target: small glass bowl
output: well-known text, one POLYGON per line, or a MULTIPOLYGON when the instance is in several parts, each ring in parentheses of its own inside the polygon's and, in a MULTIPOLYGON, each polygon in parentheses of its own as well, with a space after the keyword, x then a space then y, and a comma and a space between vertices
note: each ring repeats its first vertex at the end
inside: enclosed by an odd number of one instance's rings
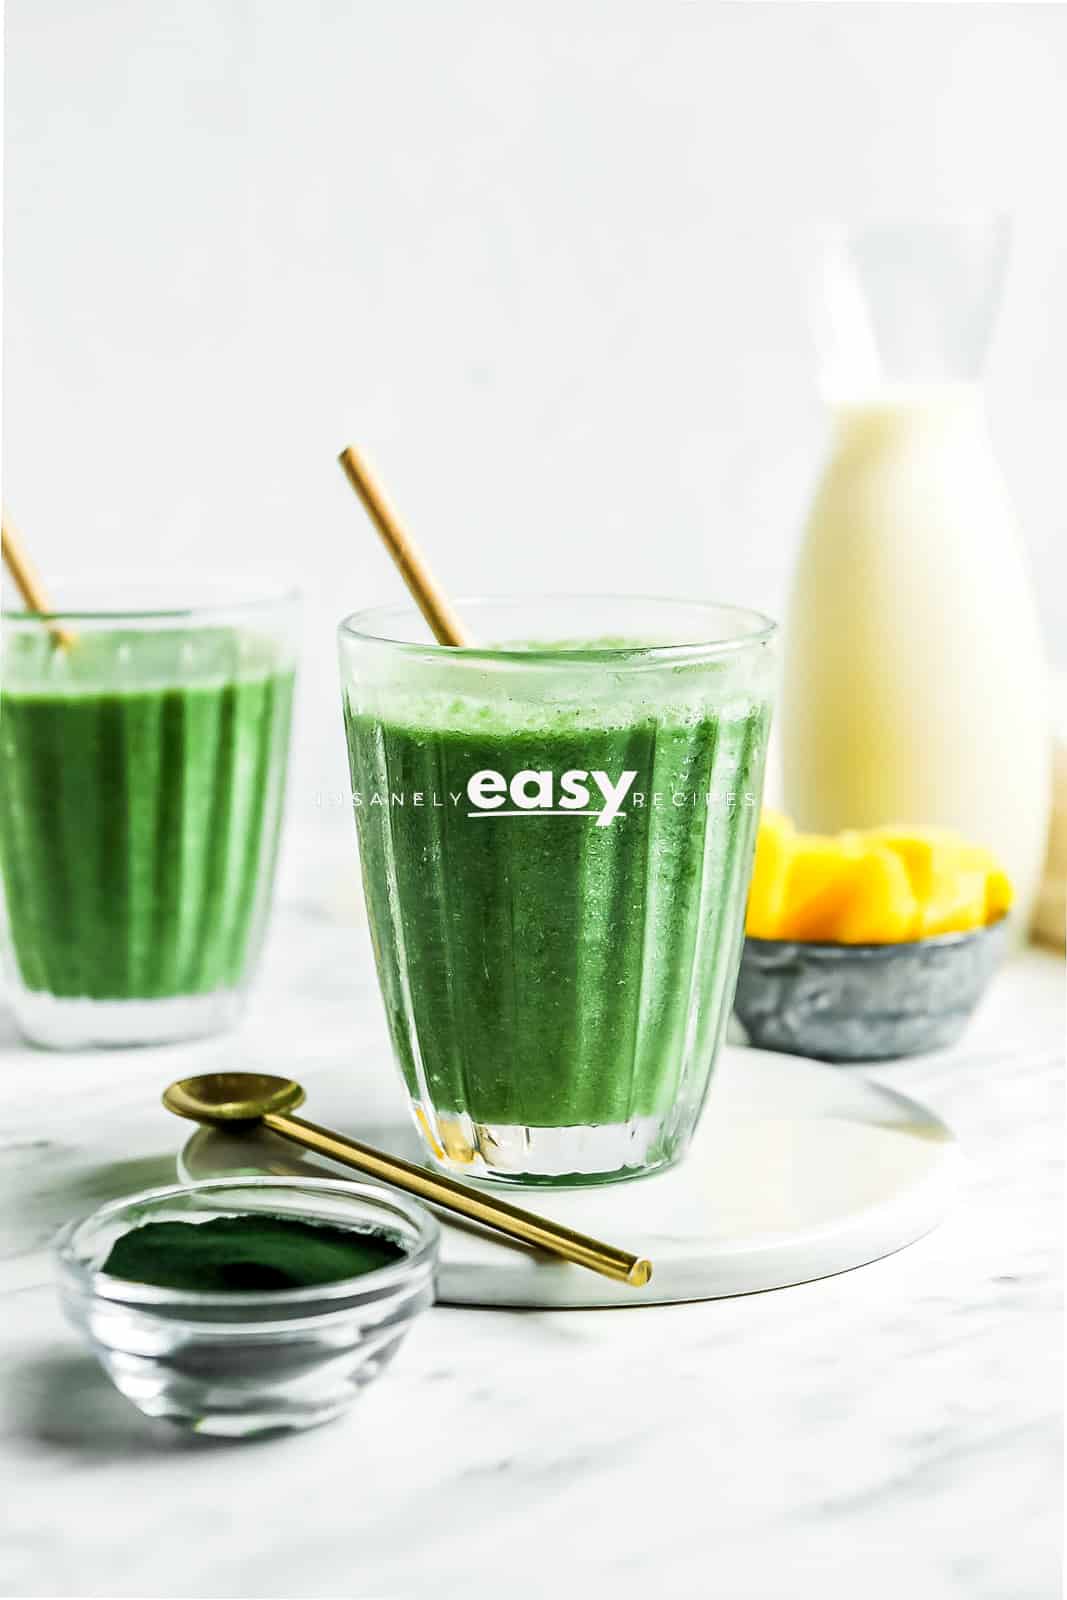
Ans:
POLYGON ((233 1177, 147 1191, 114 1201, 65 1227, 55 1242, 61 1303, 69 1320, 85 1337, 116 1388, 144 1412, 201 1433, 236 1438, 314 1426, 338 1416, 388 1364, 416 1316, 432 1303, 440 1230, 434 1218, 413 1200, 369 1185, 325 1179, 233 1177), (145 1222, 259 1214, 383 1232, 403 1248, 407 1256, 396 1264, 333 1283, 300 1289, 250 1293, 182 1291, 125 1281, 100 1270, 118 1236, 145 1222))

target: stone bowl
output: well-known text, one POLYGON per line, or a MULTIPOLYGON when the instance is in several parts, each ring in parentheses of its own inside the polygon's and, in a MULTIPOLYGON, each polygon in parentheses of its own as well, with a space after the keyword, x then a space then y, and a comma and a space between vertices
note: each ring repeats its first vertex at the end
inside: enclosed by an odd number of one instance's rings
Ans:
POLYGON ((961 1036, 1004 952, 1006 917, 981 928, 903 943, 858 945, 770 940, 748 937, 744 943, 734 1009, 753 1046, 835 1062, 866 1062, 911 1056, 951 1045, 961 1036))

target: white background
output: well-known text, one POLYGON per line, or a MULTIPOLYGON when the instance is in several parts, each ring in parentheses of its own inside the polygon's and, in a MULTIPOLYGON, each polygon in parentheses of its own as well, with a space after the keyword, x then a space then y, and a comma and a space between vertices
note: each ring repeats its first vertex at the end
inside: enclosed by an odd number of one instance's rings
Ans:
POLYGON ((305 821, 333 814, 316 797, 345 783, 332 626, 342 612, 398 595, 398 583, 333 460, 349 436, 365 444, 452 591, 566 587, 703 594, 780 611, 825 428, 805 319, 806 228, 825 216, 1010 208, 1017 218, 1016 250, 988 377, 993 425, 1028 540, 1052 657, 1067 662, 1063 374, 1067 337, 1067 10, 1059 6, 735 4, 658 0, 8 0, 4 499, 48 571, 139 565, 298 574, 307 595, 305 665, 292 811, 305 821))

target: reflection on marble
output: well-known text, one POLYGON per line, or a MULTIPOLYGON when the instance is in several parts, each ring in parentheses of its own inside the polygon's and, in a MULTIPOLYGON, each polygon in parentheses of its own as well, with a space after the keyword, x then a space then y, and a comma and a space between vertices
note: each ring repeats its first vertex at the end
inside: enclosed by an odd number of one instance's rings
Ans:
POLYGON ((869 1074, 934 1109, 959 1135, 966 1157, 959 1201, 942 1226, 914 1245, 865 1268, 778 1292, 649 1309, 638 1315, 435 1308, 416 1327, 393 1367, 342 1422, 307 1435, 248 1446, 187 1439, 142 1417, 108 1388, 61 1319, 43 1246, 57 1223, 109 1196, 169 1177, 188 1130, 161 1110, 158 1094, 170 1078, 223 1065, 289 1072, 305 1083, 316 1119, 368 1135, 401 1117, 364 929, 335 922, 308 896, 278 919, 254 1014, 229 1038, 145 1051, 58 1058, 4 1044, 0 1411, 3 1415, 4 1538, 0 1543, 0 1592, 10 1595, 277 1600, 450 1600, 491 1587, 515 1600, 551 1595, 775 1600, 816 1593, 824 1600, 1049 1600, 1058 1593, 1062 963, 1032 952, 1001 973, 961 1047, 869 1074))

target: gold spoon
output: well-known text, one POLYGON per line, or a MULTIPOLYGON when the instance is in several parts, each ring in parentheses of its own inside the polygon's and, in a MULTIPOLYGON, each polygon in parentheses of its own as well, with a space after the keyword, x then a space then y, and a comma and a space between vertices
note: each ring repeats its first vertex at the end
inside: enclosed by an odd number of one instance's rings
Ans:
POLYGON ((164 1106, 178 1116, 212 1126, 259 1123, 293 1142, 413 1194, 430 1203, 473 1220, 513 1238, 634 1287, 646 1285, 653 1271, 650 1262, 523 1210, 489 1193, 483 1194, 451 1178, 432 1173, 415 1164, 344 1137, 288 1113, 305 1101, 305 1092, 297 1082, 268 1074, 222 1072, 187 1078, 169 1085, 162 1097, 164 1106))

